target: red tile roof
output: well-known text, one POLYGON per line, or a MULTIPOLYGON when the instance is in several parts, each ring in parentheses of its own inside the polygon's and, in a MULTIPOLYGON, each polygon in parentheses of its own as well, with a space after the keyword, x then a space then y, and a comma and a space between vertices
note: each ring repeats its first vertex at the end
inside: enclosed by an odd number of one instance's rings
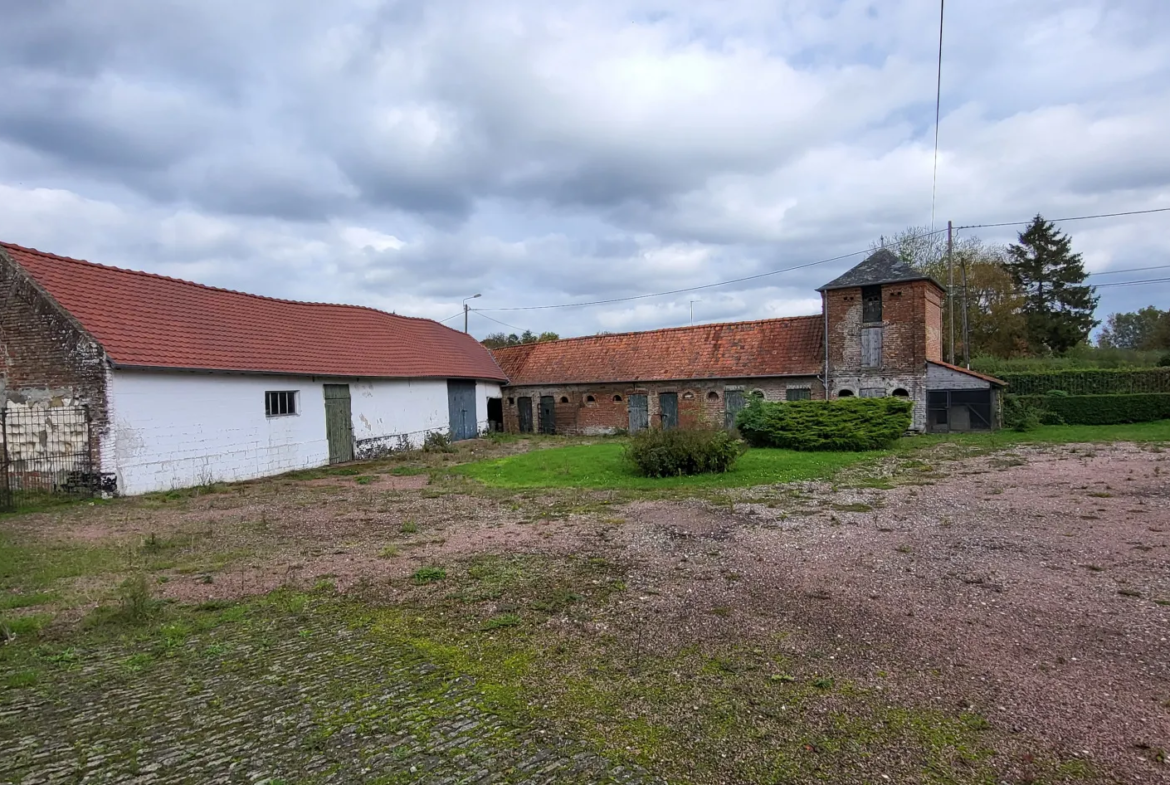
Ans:
POLYGON ((927 361, 933 364, 989 382, 1004 387, 1008 386, 1007 382, 992 376, 980 373, 966 368, 941 361, 927 361))
POLYGON ((821 372, 823 332, 821 315, 755 321, 713 324, 560 340, 499 349, 492 352, 513 386, 590 383, 812 375, 821 372))
POLYGON ((0 242, 0 255, 6 254, 81 324, 99 343, 117 366, 385 378, 454 378, 507 380, 489 352, 471 337, 430 320, 395 315, 365 307, 287 301, 226 290, 147 273, 126 270, 48 254, 0 242))

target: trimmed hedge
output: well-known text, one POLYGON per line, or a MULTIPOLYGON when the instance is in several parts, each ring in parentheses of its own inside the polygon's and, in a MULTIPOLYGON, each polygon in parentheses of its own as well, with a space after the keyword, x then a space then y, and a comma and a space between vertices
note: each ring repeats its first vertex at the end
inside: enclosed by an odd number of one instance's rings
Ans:
POLYGON ((1154 393, 1170 393, 1170 368, 1149 368, 1145 369, 1085 369, 1042 372, 1001 373, 997 376, 1007 382, 1012 393, 1020 395, 1044 395, 1051 391, 1060 390, 1075 396, 1090 395, 1154 393))
MULTIPOLYGON (((1170 418, 1170 393, 1149 393, 1144 394, 1088 395, 1052 395, 1008 396, 1015 399, 1011 406, 1019 406, 1022 411, 1040 411, 1040 421, 1047 424, 1057 422, 1073 425, 1105 425, 1148 422, 1170 418)), ((1005 420, 1009 406, 1005 404, 1005 420)))
POLYGON ((882 449, 890 446, 909 429, 912 423, 913 402, 902 398, 847 398, 827 401, 812 400, 788 402, 766 402, 756 399, 738 414, 736 424, 741 434, 750 445, 758 447, 774 447, 805 451, 858 451, 882 449))
POLYGON ((662 477, 727 472, 734 464, 741 452, 741 443, 730 434, 721 430, 644 429, 633 436, 625 452, 626 459, 637 474, 648 477, 662 477))

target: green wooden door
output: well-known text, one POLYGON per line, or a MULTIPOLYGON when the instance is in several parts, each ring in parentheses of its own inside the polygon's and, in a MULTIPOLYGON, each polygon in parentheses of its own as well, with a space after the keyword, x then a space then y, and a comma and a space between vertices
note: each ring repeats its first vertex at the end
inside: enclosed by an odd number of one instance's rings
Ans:
POLYGON ((324 391, 327 437, 330 463, 352 462, 354 455, 353 435, 350 392, 348 384, 324 384, 324 391))
POLYGON ((744 394, 742 390, 725 390, 725 427, 730 430, 735 428, 736 420, 738 414, 745 406, 744 394))

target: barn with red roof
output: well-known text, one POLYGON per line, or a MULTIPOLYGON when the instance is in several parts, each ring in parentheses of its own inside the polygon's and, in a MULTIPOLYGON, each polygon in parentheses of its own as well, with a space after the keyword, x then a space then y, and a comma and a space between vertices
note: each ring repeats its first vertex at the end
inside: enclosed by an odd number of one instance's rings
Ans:
MULTIPOLYGON (((105 490, 130 494, 257 477, 383 454, 394 449, 420 445, 429 432, 469 439, 489 426, 489 405, 498 406, 505 375, 488 351, 471 337, 430 320, 406 317, 364 307, 279 300, 59 256, 0 242, 0 402, 4 402, 6 451, 12 464, 33 467, 47 458, 45 444, 56 439, 61 450, 70 451, 105 490), (84 410, 86 436, 62 434, 83 429, 63 425, 65 412, 84 410)), ((63 469, 27 469, 24 478, 63 469)))

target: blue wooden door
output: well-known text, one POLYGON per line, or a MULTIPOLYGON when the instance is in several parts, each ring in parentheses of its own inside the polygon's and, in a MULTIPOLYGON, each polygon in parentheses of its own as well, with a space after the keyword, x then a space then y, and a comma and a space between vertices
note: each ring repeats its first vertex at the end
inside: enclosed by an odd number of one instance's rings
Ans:
POLYGON ((475 438, 477 434, 476 401, 475 390, 476 386, 474 381, 448 380, 448 389, 450 432, 451 439, 456 441, 475 438))
POLYGON ((648 427, 649 423, 649 419, 648 398, 646 394, 630 394, 628 397, 629 419, 629 432, 633 434, 648 427))

